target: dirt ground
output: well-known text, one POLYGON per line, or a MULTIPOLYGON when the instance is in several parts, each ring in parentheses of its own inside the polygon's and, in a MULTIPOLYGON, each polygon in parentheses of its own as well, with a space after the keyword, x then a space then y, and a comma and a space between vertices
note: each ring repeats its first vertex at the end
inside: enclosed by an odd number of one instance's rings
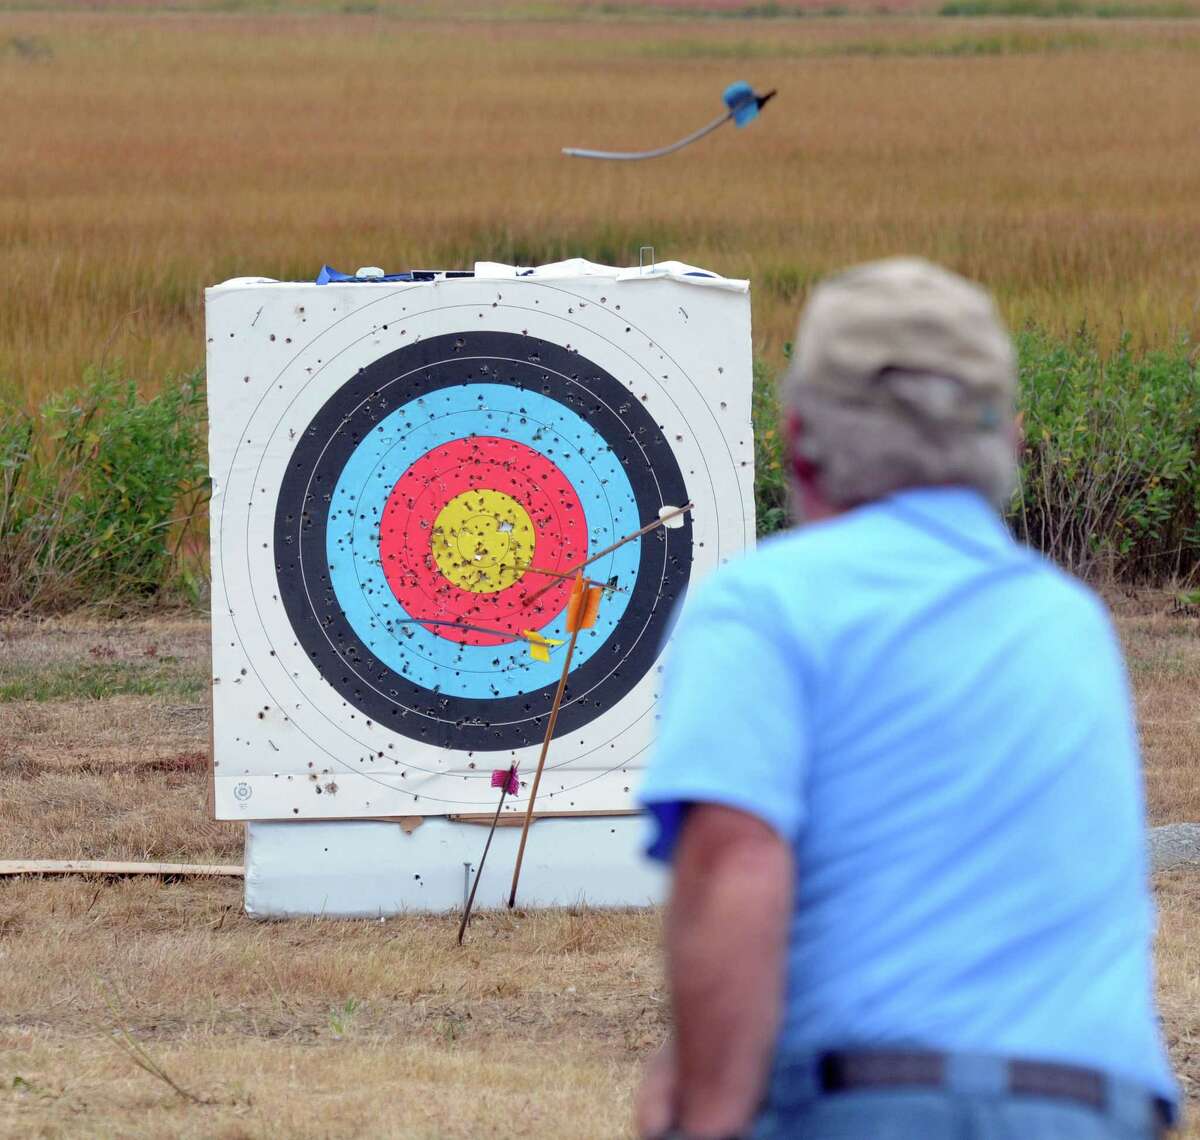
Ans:
MULTIPOLYGON (((648 912, 481 915, 465 951, 454 948, 455 919, 411 917, 380 922, 254 923, 242 915, 240 881, 73 880, 0 880, 0 1135, 18 1137, 513 1136, 607 1137, 625 1135, 638 1065, 664 1033, 665 1009, 657 961, 657 916, 648 912)), ((117 625, 81 620, 0 625, 0 858, 103 858, 239 862, 241 829, 207 817, 207 624, 178 618, 117 625)), ((1200 617, 1177 611, 1161 596, 1120 595, 1112 598, 1129 658, 1142 724, 1151 821, 1200 820, 1200 617)), ((1181 870, 1158 876, 1160 1001, 1172 1055, 1194 1108, 1200 1112, 1200 872, 1181 870)))

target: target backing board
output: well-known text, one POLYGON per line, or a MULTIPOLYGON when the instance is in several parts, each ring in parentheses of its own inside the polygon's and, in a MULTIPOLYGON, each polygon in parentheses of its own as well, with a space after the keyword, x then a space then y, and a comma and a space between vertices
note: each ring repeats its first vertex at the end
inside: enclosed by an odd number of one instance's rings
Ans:
POLYGON ((648 271, 612 269, 576 262, 534 270, 480 264, 474 276, 395 282, 314 285, 239 279, 206 291, 210 432, 215 806, 218 818, 256 820, 477 814, 496 810, 493 772, 517 761, 521 788, 504 809, 522 813, 564 659, 567 603, 576 566, 606 586, 596 625, 580 634, 536 806, 545 814, 628 811, 652 740, 662 656, 672 613, 694 582, 754 542, 750 316, 747 285, 671 264, 648 271), (689 511, 629 542, 620 541, 688 503, 689 511))

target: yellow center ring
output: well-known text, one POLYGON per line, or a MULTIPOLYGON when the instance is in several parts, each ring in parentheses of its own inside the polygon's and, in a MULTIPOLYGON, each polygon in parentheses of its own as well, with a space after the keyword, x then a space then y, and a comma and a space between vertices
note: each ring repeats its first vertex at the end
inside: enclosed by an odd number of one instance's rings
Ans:
POLYGON ((491 593, 503 590, 520 580, 532 559, 536 538, 535 528, 527 512, 514 498, 498 490, 479 489, 461 493, 448 502, 437 516, 432 533, 432 551, 436 564, 446 579, 462 589, 477 593, 491 593))

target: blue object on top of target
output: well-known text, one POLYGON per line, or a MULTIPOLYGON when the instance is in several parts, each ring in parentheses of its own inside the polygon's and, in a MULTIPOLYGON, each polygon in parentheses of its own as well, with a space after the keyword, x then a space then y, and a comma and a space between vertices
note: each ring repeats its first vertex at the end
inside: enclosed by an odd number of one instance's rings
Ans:
POLYGON ((381 269, 374 267, 362 267, 354 274, 345 274, 326 264, 322 266, 315 283, 319 285, 334 283, 353 283, 358 282, 377 283, 434 281, 439 278, 472 277, 474 272, 450 270, 446 271, 414 270, 398 273, 387 273, 381 269))

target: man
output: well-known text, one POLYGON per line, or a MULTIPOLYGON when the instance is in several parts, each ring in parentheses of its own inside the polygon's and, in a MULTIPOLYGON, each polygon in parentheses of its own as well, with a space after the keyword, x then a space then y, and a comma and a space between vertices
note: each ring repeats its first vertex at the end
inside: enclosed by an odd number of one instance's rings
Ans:
POLYGON ((660 828, 652 853, 674 863, 666 936, 674 1035, 648 1072, 639 1103, 639 1131, 646 1137, 1138 1140, 1162 1134, 1177 1095, 1156 1025, 1149 954, 1152 930, 1137 744, 1122 659, 1103 606, 1090 591, 1012 541, 998 513, 1015 485, 1014 352, 986 292, 924 261, 897 259, 856 268, 820 286, 804 314, 784 392, 796 502, 804 525, 717 572, 686 606, 671 650, 658 746, 641 796, 660 828))

